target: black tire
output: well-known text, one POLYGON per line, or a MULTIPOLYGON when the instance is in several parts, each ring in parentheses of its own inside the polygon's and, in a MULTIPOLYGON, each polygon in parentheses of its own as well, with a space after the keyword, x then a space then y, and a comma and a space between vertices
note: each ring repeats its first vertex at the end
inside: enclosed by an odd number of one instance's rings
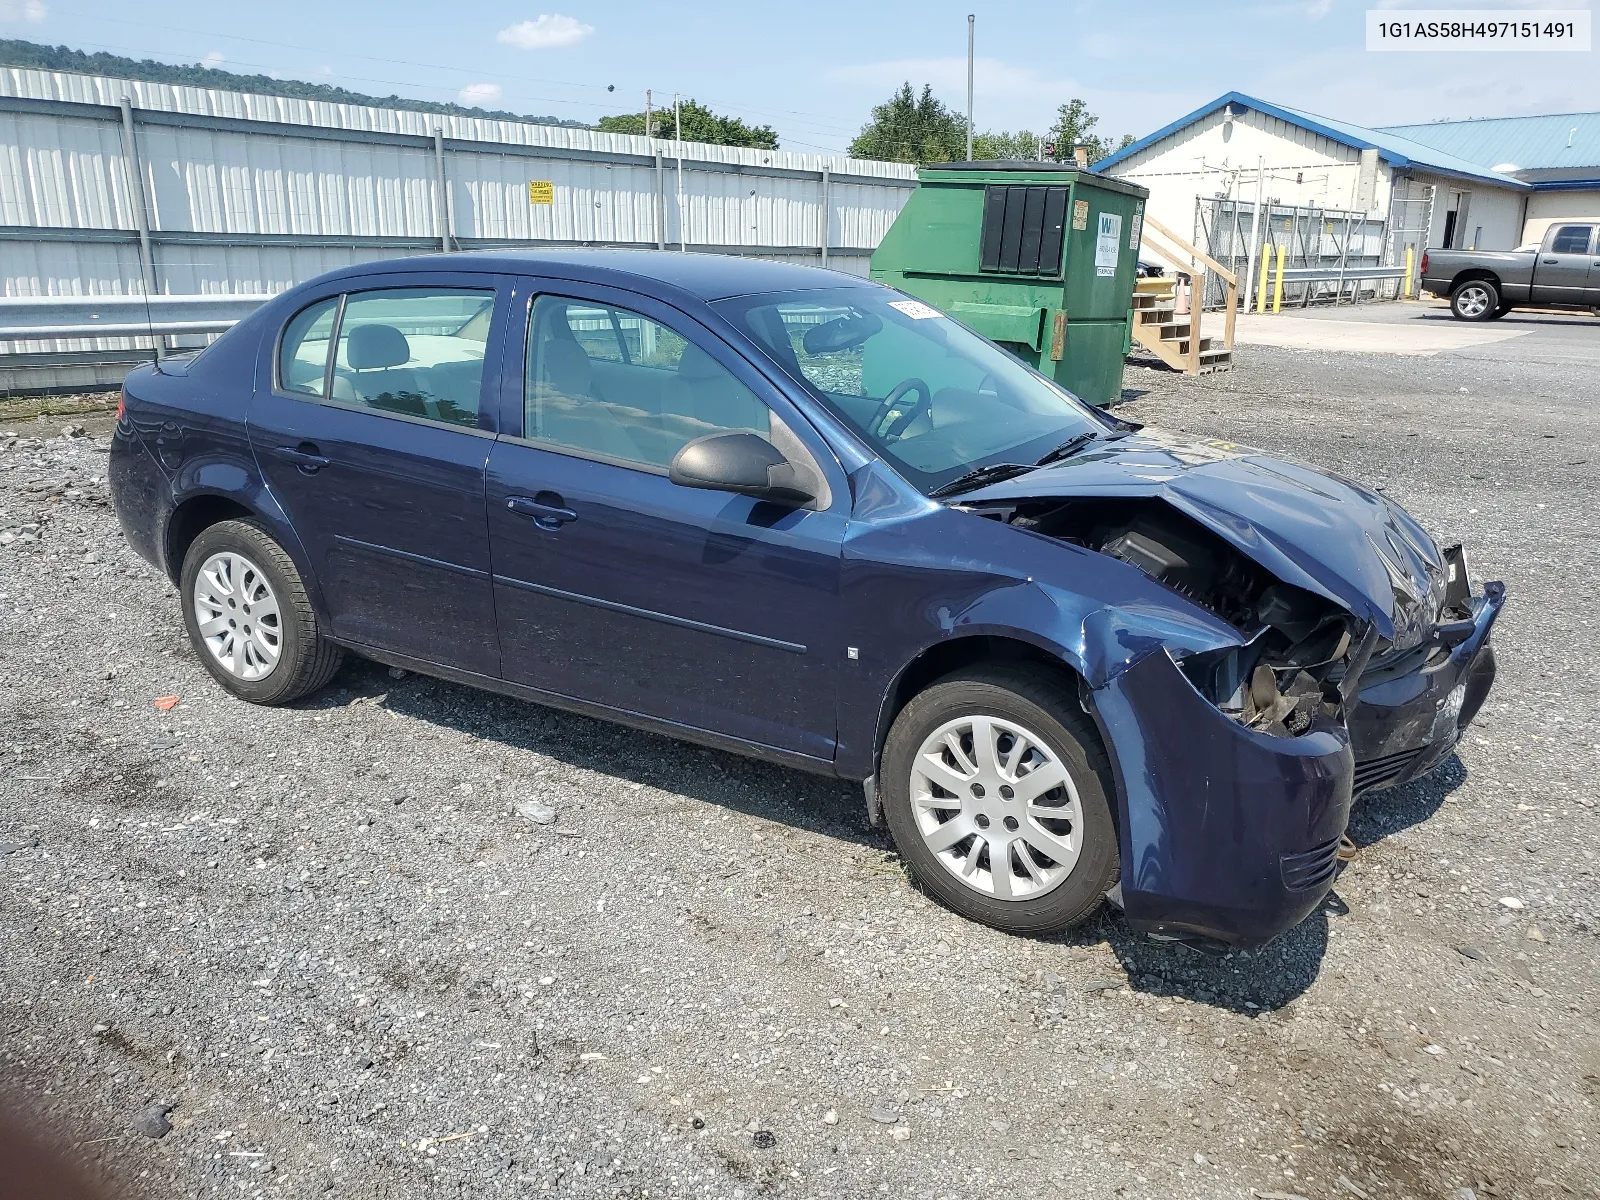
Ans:
POLYGON ((200 662, 226 690, 247 702, 264 705, 284 705, 321 689, 333 678, 342 662, 344 651, 324 638, 301 577, 293 561, 260 522, 250 517, 220 522, 203 530, 187 550, 180 578, 180 596, 187 632, 200 662), (259 568, 278 601, 281 622, 278 660, 271 670, 258 679, 244 679, 231 673, 214 655, 200 633, 195 604, 195 582, 204 563, 213 555, 227 551, 242 554, 259 568))
POLYGON ((1505 316, 1513 310, 1513 305, 1502 303, 1492 311, 1490 319, 1497 320, 1505 316))
POLYGON ((1493 319, 1501 302, 1497 286, 1488 279, 1472 279, 1463 283, 1453 290, 1450 301, 1452 314, 1458 319, 1470 321, 1483 321, 1493 319))
POLYGON ((886 820, 899 852, 921 887, 957 914, 1013 934, 1037 937, 1080 924, 1097 909, 1118 876, 1118 838, 1110 807, 1115 788, 1109 762, 1093 723, 1082 711, 1071 683, 1038 668, 999 666, 944 678, 914 697, 897 716, 886 741, 878 781, 886 820), (946 722, 979 714, 1010 720, 1043 740, 1065 767, 1077 791, 1083 828, 1081 851, 1068 876, 1046 893, 1031 899, 1001 900, 958 880, 927 844, 918 827, 911 796, 913 762, 925 739, 946 722))

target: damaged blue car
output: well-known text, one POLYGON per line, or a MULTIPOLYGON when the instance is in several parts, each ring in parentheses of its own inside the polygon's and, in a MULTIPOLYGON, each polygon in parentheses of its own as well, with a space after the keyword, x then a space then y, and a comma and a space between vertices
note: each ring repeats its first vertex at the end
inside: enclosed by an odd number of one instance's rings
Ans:
POLYGON ((1472 585, 1460 547, 1441 548, 1399 507, 1357 483, 1228 443, 1180 439, 1094 410, 940 311, 883 286, 783 263, 641 251, 463 253, 352 266, 285 292, 194 357, 173 356, 128 376, 109 472, 127 539, 175 583, 198 659, 223 687, 250 703, 288 704, 327 684, 346 653, 862 784, 872 820, 885 822, 920 886, 955 911, 1013 933, 1044 934, 1084 921, 1108 896, 1137 930, 1210 944, 1259 945, 1303 919, 1331 888, 1354 795, 1417 777, 1447 757, 1491 688, 1501 584, 1472 585))

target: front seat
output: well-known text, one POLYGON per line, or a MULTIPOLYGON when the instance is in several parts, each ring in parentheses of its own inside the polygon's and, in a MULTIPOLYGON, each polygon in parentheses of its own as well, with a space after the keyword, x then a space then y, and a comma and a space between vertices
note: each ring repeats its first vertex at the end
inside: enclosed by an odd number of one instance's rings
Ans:
POLYGON ((591 361, 581 346, 570 337, 549 337, 540 345, 532 411, 528 415, 527 436, 599 455, 635 461, 641 453, 612 404, 600 398, 595 388, 591 361))
POLYGON ((424 396, 425 390, 418 371, 405 366, 412 358, 407 338, 395 327, 383 324, 364 324, 349 330, 345 350, 346 365, 352 371, 348 378, 358 400, 373 408, 425 417, 429 415, 424 396))
POLYGON ((691 343, 685 346, 674 376, 665 384, 663 408, 669 417, 689 418, 692 425, 683 427, 690 437, 731 430, 749 430, 765 436, 769 433, 768 409, 748 389, 706 352, 691 343))

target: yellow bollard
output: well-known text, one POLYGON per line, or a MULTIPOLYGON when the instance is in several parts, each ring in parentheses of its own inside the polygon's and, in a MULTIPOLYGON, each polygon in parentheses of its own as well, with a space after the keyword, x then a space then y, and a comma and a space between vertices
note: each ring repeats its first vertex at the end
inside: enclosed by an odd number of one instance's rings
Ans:
POLYGON ((1405 256, 1405 273, 1402 292, 1403 297, 1409 299, 1412 295, 1412 278, 1414 259, 1414 248, 1407 245, 1405 256))
POLYGON ((1277 257, 1277 267, 1273 293, 1273 311, 1277 315, 1281 309, 1287 246, 1285 245, 1278 248, 1277 257))
POLYGON ((1272 251, 1272 244, 1268 243, 1263 246, 1257 291, 1257 298, 1256 312, 1260 314, 1266 312, 1268 274, 1272 251))

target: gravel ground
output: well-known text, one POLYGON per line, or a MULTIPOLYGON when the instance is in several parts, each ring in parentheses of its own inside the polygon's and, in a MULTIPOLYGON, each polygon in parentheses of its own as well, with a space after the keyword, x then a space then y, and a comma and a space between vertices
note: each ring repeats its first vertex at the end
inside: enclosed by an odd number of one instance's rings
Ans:
POLYGON ((1123 415, 1264 446, 1382 485, 1442 537, 1465 539, 1478 576, 1506 578, 1512 599, 1498 633, 1502 680, 1458 756, 1428 779, 1365 800, 1351 832, 1365 848, 1324 909, 1266 950, 1217 959, 1136 938, 1109 913, 1067 938, 1022 941, 958 920, 912 889, 884 838, 866 827, 858 789, 353 661, 324 695, 293 709, 259 710, 226 698, 188 649, 172 588, 123 546, 106 499, 104 419, 78 437, 32 422, 0 433, 0 1084, 125 1196, 934 1196, 1437 1198, 1596 1196, 1600 1090, 1594 769, 1600 757, 1592 609, 1600 509, 1600 381, 1569 366, 1252 351, 1235 373, 1196 379, 1131 368, 1123 415))

